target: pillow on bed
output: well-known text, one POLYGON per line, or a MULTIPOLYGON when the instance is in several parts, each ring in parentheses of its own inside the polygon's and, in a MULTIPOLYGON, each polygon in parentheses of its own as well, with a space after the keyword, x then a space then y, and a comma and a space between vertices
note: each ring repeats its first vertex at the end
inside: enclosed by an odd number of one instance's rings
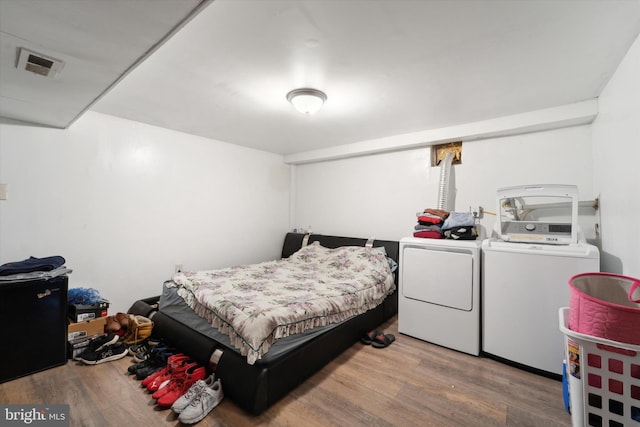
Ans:
MULTIPOLYGON (((298 260, 309 263, 314 262, 320 262, 324 263, 332 257, 338 256, 340 249, 352 247, 355 248, 366 248, 363 246, 343 246, 333 249, 322 246, 319 241, 316 241, 304 247, 303 247, 289 257, 289 259, 298 260)), ((387 256, 386 248, 382 246, 371 248, 374 250, 382 253, 386 258, 392 274, 397 270, 397 264, 395 260, 387 256)))
POLYGON ((331 249, 320 245, 317 241, 301 248, 297 251, 292 254, 288 259, 294 261, 310 262, 319 260, 324 258, 330 253, 331 249))
POLYGON ((394 273, 397 269, 398 265, 394 259, 387 256, 386 247, 382 246, 378 247, 374 247, 373 249, 382 252, 385 256, 389 264, 392 273, 394 273))

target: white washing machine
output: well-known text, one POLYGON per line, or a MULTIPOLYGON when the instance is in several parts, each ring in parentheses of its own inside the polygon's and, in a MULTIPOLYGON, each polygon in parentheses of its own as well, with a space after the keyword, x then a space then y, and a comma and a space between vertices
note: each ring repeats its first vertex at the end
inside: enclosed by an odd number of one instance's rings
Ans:
POLYGON ((569 305, 569 278, 578 273, 599 271, 599 252, 597 247, 584 243, 568 245, 550 245, 506 242, 488 239, 483 242, 482 267, 483 274, 482 317, 482 348, 485 353, 551 374, 561 374, 564 355, 564 338, 558 327, 558 308, 569 305))
POLYGON ((480 289, 481 241, 460 241, 444 239, 404 238, 400 240, 399 269, 399 299, 398 332, 446 347, 477 356, 480 351, 480 289))

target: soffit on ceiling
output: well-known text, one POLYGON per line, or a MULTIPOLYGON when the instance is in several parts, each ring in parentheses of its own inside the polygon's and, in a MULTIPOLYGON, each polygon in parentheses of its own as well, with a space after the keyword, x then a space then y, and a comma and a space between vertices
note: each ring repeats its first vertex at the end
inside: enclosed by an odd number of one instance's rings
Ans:
POLYGON ((107 1, 93 0, 74 1, 64 0, 1 0, 0 5, 0 117, 55 127, 66 128, 111 86, 130 70, 137 62, 161 43, 163 39, 198 11, 202 0, 175 1, 171 0, 111 0, 107 1), (65 66, 56 77, 46 77, 16 68, 18 51, 21 47, 63 61, 65 66))

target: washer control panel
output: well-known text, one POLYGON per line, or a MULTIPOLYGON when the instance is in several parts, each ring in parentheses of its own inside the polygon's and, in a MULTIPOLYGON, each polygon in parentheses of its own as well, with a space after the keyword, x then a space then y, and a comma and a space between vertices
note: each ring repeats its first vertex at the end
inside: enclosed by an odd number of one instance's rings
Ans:
POLYGON ((524 221, 511 221, 503 223, 503 236, 507 241, 524 242, 530 242, 557 243, 562 244, 566 243, 568 239, 571 239, 572 229, 572 225, 568 223, 528 222, 524 221))

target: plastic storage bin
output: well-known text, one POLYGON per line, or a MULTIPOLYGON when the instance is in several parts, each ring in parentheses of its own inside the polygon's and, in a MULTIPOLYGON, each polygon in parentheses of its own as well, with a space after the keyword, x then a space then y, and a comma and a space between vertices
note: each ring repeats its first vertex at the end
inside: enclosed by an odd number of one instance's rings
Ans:
POLYGON ((640 279, 611 273, 596 273, 577 274, 569 279, 570 291, 570 298, 569 327, 574 331, 619 342, 640 345, 640 279))
POLYGON ((564 307, 559 310, 559 326, 565 337, 566 363, 571 406, 572 424, 575 427, 591 426, 598 427, 640 426, 640 345, 627 344, 579 333, 569 329, 569 307, 564 307))

